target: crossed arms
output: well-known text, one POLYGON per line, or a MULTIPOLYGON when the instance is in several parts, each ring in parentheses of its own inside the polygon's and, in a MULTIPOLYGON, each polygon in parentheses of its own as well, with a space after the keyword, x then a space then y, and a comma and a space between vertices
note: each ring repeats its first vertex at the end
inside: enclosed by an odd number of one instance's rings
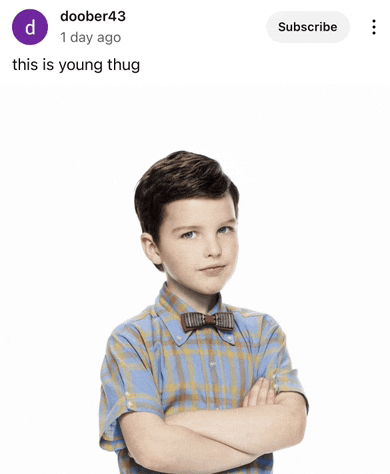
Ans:
POLYGON ((268 380, 260 378, 245 397, 242 407, 228 410, 201 410, 181 413, 167 417, 163 420, 155 414, 140 412, 127 413, 121 416, 120 424, 125 441, 130 454, 138 464, 152 470, 167 473, 208 474, 224 471, 250 463, 261 455, 295 445, 302 441, 306 425, 306 406, 304 398, 301 394, 292 392, 283 392, 276 396, 268 380))

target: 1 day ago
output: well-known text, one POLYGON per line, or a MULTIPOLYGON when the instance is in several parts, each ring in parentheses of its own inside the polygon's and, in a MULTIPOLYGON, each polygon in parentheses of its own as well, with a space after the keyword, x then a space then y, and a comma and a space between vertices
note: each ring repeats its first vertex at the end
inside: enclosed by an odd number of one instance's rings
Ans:
MULTIPOLYGON (((80 34, 77 32, 70 35, 70 41, 74 43, 84 43, 88 45, 90 44, 93 38, 93 34, 87 35, 89 34, 80 34)), ((99 43, 104 43, 110 46, 113 42, 117 43, 121 41, 121 36, 117 34, 116 35, 108 34, 106 35, 100 34, 96 36, 99 43)), ((66 40, 66 34, 64 31, 61 35, 64 43, 66 40)))

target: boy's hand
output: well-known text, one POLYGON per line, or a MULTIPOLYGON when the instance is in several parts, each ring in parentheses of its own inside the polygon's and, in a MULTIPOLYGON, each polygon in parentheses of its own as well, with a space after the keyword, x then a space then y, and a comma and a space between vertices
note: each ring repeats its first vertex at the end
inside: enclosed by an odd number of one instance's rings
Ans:
POLYGON ((251 406, 264 405, 271 405, 275 403, 275 392, 269 380, 265 378, 260 378, 246 395, 243 402, 243 407, 251 406))

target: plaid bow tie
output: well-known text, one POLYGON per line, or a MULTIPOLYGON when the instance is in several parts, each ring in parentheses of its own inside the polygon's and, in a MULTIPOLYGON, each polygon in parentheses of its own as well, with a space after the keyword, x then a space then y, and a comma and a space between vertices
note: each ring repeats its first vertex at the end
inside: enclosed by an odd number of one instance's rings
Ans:
POLYGON ((207 325, 211 325, 217 328, 228 331, 232 331, 234 326, 234 317, 233 313, 228 312, 224 312, 216 313, 212 315, 206 315, 201 313, 195 312, 190 312, 188 313, 181 313, 181 319, 182 325, 185 332, 200 328, 207 325))

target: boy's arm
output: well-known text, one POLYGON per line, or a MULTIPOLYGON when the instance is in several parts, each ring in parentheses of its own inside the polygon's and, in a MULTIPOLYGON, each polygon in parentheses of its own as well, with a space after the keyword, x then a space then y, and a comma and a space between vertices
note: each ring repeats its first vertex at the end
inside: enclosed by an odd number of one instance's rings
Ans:
POLYGON ((306 425, 306 406, 304 397, 300 394, 292 392, 283 392, 275 397, 268 379, 259 379, 248 393, 244 400, 243 407, 229 410, 203 410, 180 413, 166 418, 166 423, 170 425, 185 427, 199 434, 229 446, 235 449, 258 456, 295 445, 302 441, 306 425))
POLYGON ((120 426, 130 454, 137 463, 150 470, 168 473, 201 474, 209 474, 227 470, 247 464, 255 460, 259 456, 242 452, 219 442, 205 437, 182 426, 170 426, 157 415, 145 412, 134 412, 124 414, 120 419, 120 426))

